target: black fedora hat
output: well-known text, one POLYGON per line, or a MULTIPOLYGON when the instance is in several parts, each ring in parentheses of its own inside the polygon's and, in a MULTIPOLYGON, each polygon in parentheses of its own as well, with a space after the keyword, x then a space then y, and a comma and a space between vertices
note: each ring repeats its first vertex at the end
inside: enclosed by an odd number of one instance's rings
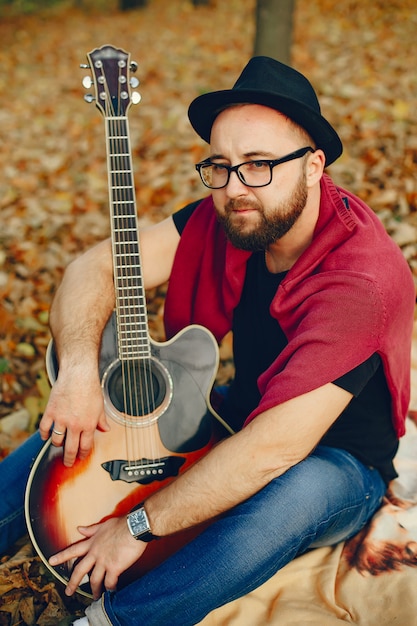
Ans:
POLYGON ((291 119, 307 131, 315 141, 317 147, 322 149, 326 157, 326 165, 330 164, 340 156, 343 149, 341 141, 337 133, 330 124, 321 114, 320 106, 315 92, 309 81, 300 73, 294 69, 274 59, 263 56, 258 56, 252 58, 245 67, 232 89, 212 92, 204 94, 196 98, 190 105, 188 113, 190 121, 194 129, 206 142, 210 141, 211 128, 215 119, 221 110, 230 105, 243 103, 260 104, 277 110, 291 119))

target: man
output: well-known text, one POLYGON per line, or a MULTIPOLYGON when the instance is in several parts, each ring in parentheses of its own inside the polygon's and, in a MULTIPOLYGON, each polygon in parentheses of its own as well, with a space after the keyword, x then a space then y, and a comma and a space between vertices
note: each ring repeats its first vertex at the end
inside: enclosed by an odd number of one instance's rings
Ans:
MULTIPOLYGON (((236 432, 166 487, 147 498, 140 509, 146 532, 134 539, 124 517, 80 529, 85 539, 51 558, 52 565, 78 558, 66 592, 71 595, 87 573, 96 599, 79 623, 95 626, 109 623, 120 625, 196 624, 215 608, 251 591, 299 554, 313 547, 333 544, 358 532, 380 506, 387 484, 396 474, 392 463, 402 431, 409 398, 410 349, 415 297, 412 276, 401 254, 371 210, 355 196, 339 188, 322 172, 343 152, 339 136, 322 115, 314 90, 304 76, 271 58, 255 57, 248 63, 232 89, 202 95, 192 102, 188 113, 194 129, 211 145, 208 158, 196 166, 211 195, 141 233, 141 248, 145 285, 150 288, 170 280, 164 315, 168 337, 192 322, 205 325, 219 340, 232 328, 236 376, 219 410, 236 432), (198 537, 156 569, 115 593, 119 575, 143 554, 152 536, 164 536, 214 519, 198 537)), ((51 433, 54 445, 65 445, 65 464, 88 455, 96 428, 108 430, 97 367, 101 333, 114 305, 110 243, 104 242, 70 265, 52 306, 51 325, 59 355, 60 371, 39 429, 44 439, 51 433)))

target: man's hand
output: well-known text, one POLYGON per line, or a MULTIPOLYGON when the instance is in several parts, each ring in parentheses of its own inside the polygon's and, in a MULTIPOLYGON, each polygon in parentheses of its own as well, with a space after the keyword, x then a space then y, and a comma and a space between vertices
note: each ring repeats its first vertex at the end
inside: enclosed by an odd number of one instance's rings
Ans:
POLYGON ((105 415, 103 397, 97 367, 91 367, 69 370, 65 373, 60 371, 57 380, 53 386, 47 407, 40 423, 39 428, 42 439, 47 440, 52 433, 52 445, 64 446, 64 463, 68 468, 72 466, 77 456, 82 459, 87 457, 92 447, 95 430, 109 431, 110 428, 105 415))
POLYGON ((79 531, 86 539, 72 545, 48 559, 51 565, 55 566, 71 560, 80 559, 73 571, 65 591, 66 595, 71 596, 76 590, 85 576, 89 574, 90 584, 94 599, 98 599, 103 591, 103 587, 108 590, 116 589, 119 576, 141 557, 146 548, 147 544, 133 538, 127 527, 126 518, 111 518, 102 523, 86 527, 78 527, 79 531))

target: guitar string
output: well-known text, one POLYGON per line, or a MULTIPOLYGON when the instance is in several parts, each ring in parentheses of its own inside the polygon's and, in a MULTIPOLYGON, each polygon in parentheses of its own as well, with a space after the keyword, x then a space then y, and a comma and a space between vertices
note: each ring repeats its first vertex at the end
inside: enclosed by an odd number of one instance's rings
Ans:
MULTIPOLYGON (((133 245, 136 262, 132 267, 136 266, 136 277, 137 283, 134 301, 129 309, 140 308, 138 316, 135 327, 136 337, 136 346, 140 346, 138 357, 134 362, 137 370, 134 374, 131 388, 134 392, 135 398, 136 413, 153 416, 155 411, 155 392, 153 383, 152 366, 147 318, 146 301, 140 255, 139 233, 137 222, 133 176, 131 165, 131 154, 127 118, 123 119, 124 132, 117 134, 123 138, 122 142, 126 148, 121 153, 125 154, 126 165, 121 169, 127 173, 122 175, 127 177, 125 188, 128 195, 127 201, 132 209, 131 214, 133 241, 129 246, 133 245), (140 383, 139 391, 135 383, 138 379, 140 383)), ((145 428, 144 432, 148 434, 148 443, 150 443, 150 455, 152 459, 156 459, 156 439, 154 435, 153 425, 149 424, 149 418, 145 418, 145 428)), ((119 82, 121 90, 123 83, 119 82)), ((138 433, 144 430, 140 429, 138 433)))
MULTIPOLYGON (((123 286, 121 283, 121 270, 120 221, 120 217, 117 200, 116 179, 116 170, 118 166, 116 162, 116 156, 114 121, 115 113, 110 92, 104 74, 102 74, 105 87, 105 97, 106 121, 109 156, 109 178, 111 197, 112 227, 112 240, 114 272, 116 303, 116 313, 118 356, 120 363, 123 401, 122 411, 126 412, 127 404, 126 387, 125 383, 126 377, 126 370, 122 342, 122 302, 120 294, 123 286)), ((126 417, 124 417, 124 430, 126 454, 128 464, 129 466, 135 457, 130 450, 129 434, 129 430, 126 423, 126 417)))
MULTIPOLYGON (((119 174, 114 174, 114 190, 117 200, 115 207, 119 215, 117 235, 119 243, 119 272, 118 276, 119 282, 119 287, 122 291, 121 302, 123 308, 119 311, 120 321, 121 360, 122 366, 122 379, 124 400, 125 420, 130 412, 132 416, 136 415, 139 421, 140 413, 138 403, 133 401, 133 394, 138 394, 136 384, 142 385, 142 380, 135 373, 134 355, 125 354, 132 351, 132 318, 137 316, 131 300, 134 286, 131 267, 132 257, 127 258, 128 248, 124 239, 127 233, 126 217, 127 205, 122 190, 123 186, 122 173, 125 165, 120 162, 125 156, 114 156, 114 166, 113 171, 117 170, 119 174)), ((124 153, 120 145, 120 131, 115 120, 112 124, 112 133, 114 146, 113 155, 123 155, 124 153)), ((135 443, 136 430, 132 427, 126 429, 126 433, 132 436, 127 438, 127 442, 135 443)), ((133 445, 133 454, 130 455, 133 466, 139 457, 137 446, 133 445)))
MULTIPOLYGON (((136 415, 143 415, 145 429, 140 428, 135 432, 148 434, 150 456, 153 460, 157 458, 154 426, 148 422, 154 414, 156 408, 155 403, 155 391, 153 382, 151 354, 147 320, 146 299, 141 265, 139 235, 135 202, 135 194, 131 161, 131 154, 127 118, 126 116, 116 124, 123 126, 122 132, 117 133, 117 137, 122 137, 121 142, 124 148, 117 152, 124 155, 122 167, 124 182, 122 186, 122 193, 126 196, 126 203, 131 209, 127 225, 128 229, 124 231, 128 236, 128 255, 133 249, 135 264, 126 263, 131 269, 135 267, 134 278, 136 291, 132 290, 133 301, 129 307, 130 311, 135 310, 135 341, 136 347, 139 351, 137 358, 133 361, 134 367, 129 387, 134 396, 130 401, 132 406, 136 407, 136 415), (137 385, 139 380, 139 390, 137 385), (140 311, 136 312, 137 307, 140 311), (129 230, 130 226, 133 230, 129 230)), ((121 102, 125 83, 119 80, 119 102, 121 102)), ((140 457, 137 453, 136 459, 140 457)), ((130 335, 132 331, 130 326, 130 335)))
MULTIPOLYGON (((130 149, 126 119, 114 119, 110 126, 110 131, 112 146, 111 171, 113 202, 114 212, 117 216, 117 229, 114 235, 118 246, 117 262, 120 268, 117 273, 119 300, 118 315, 124 315, 118 322, 122 349, 129 354, 120 354, 122 371, 123 399, 126 414, 132 413, 131 419, 142 420, 142 425, 125 429, 127 439, 126 444, 128 450, 130 441, 132 449, 128 455, 135 465, 142 460, 140 441, 144 439, 143 432, 148 433, 150 458, 156 458, 155 439, 152 435, 153 429, 148 427, 149 416, 155 411, 151 359, 150 361, 149 339, 144 343, 147 332, 146 304, 143 281, 141 280, 138 232, 136 225, 133 179, 130 163, 130 149), (120 288, 122 292, 123 305, 120 297, 120 288), (137 267, 133 269, 133 261, 137 267), (133 354, 135 347, 137 354, 133 354), (132 436, 128 437, 128 430, 132 436)), ((121 91, 123 82, 118 80, 118 99, 120 116, 121 91)), ((112 116, 116 117, 110 94, 105 99, 110 103, 112 116)))
MULTIPOLYGON (((123 165, 120 160, 125 157, 116 155, 124 155, 119 144, 120 131, 116 127, 116 121, 112 120, 111 131, 113 146, 113 192, 115 196, 115 211, 118 216, 116 236, 118 243, 118 254, 117 258, 118 270, 119 313, 119 329, 120 355, 122 372, 123 406, 125 414, 126 426, 125 430, 127 446, 132 445, 132 450, 128 457, 130 463, 134 465, 139 458, 139 448, 135 445, 136 433, 135 428, 127 425, 128 415, 137 415, 140 420, 138 404, 133 402, 133 394, 137 392, 134 386, 137 376, 133 375, 134 362, 127 352, 131 350, 132 336, 128 332, 132 327, 132 318, 126 318, 129 311, 131 316, 136 316, 131 303, 127 297, 131 292, 128 287, 133 290, 133 284, 132 277, 129 273, 129 260, 126 256, 127 246, 123 238, 127 234, 124 213, 127 209, 126 203, 121 196, 122 180, 121 180, 123 165)), ((140 379, 137 384, 142 384, 140 379)))

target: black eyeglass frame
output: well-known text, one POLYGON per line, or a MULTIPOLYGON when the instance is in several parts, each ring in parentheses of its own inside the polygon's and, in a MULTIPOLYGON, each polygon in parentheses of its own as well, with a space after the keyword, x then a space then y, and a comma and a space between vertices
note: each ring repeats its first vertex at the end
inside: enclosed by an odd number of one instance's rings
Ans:
POLYGON ((235 171, 239 179, 246 187, 258 188, 267 186, 272 182, 273 168, 278 165, 293 160, 300 158, 310 151, 314 153, 315 149, 310 146, 307 146, 299 149, 278 159, 271 160, 263 159, 255 159, 244 162, 234 166, 229 166, 225 164, 215 164, 208 158, 194 165, 199 174, 202 182, 208 189, 221 189, 227 186, 229 182, 231 173, 235 171), (270 171, 270 178, 268 182, 260 185, 256 185, 248 184, 244 179, 242 174, 240 173, 239 168, 250 163, 264 163, 269 165, 270 171), (225 183, 219 187, 214 187, 207 184, 203 179, 201 170, 205 167, 210 165, 216 165, 227 171, 228 175, 225 183))

